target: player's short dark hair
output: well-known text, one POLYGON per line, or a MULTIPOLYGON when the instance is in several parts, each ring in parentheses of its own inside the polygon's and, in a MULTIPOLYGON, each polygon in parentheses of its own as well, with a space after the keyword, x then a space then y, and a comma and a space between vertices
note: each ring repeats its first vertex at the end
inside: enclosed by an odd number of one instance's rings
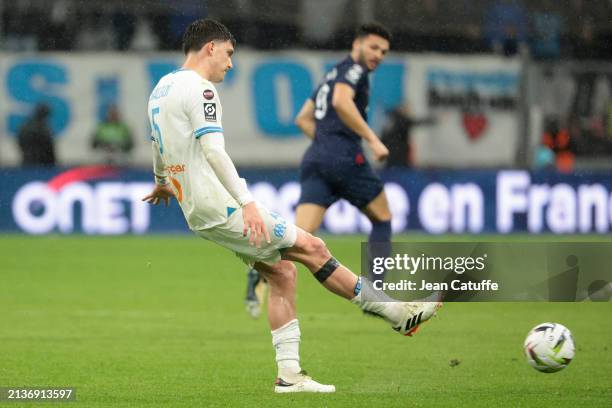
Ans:
POLYGON ((360 26, 357 30, 355 34, 355 38, 361 38, 365 37, 369 35, 376 35, 385 39, 390 43, 392 40, 392 35, 390 31, 386 27, 379 23, 371 22, 372 23, 367 23, 360 26))
POLYGON ((187 28, 183 36, 183 42, 182 46, 184 54, 187 54, 191 51, 198 51, 207 43, 211 41, 230 41, 235 48, 236 42, 234 37, 225 25, 213 19, 200 19, 191 23, 187 28))

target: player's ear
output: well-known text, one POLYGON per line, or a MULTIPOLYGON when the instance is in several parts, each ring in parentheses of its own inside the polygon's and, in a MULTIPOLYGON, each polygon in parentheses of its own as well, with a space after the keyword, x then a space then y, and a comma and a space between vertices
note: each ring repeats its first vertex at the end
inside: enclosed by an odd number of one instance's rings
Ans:
POLYGON ((203 45, 203 50, 205 53, 205 54, 209 56, 213 54, 214 48, 215 46, 214 41, 210 41, 203 45))

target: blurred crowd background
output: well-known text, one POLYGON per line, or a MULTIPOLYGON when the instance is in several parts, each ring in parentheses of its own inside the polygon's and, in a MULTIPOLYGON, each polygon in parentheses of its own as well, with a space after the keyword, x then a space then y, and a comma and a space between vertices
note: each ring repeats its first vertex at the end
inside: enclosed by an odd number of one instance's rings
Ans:
POLYGON ((261 49, 311 48, 344 49, 356 25, 367 21, 376 20, 388 26, 394 34, 394 49, 411 52, 476 53, 496 52, 510 54, 526 52, 538 59, 576 58, 605 59, 612 57, 612 50, 609 44, 612 37, 612 2, 607 0, 423 0, 416 1, 392 0, 135 0, 128 1, 111 0, 1 0, 0 5, 0 48, 9 51, 72 51, 107 50, 132 51, 177 49, 183 29, 194 19, 210 15, 223 21, 236 36, 240 45, 261 49))
MULTIPOLYGON (((86 0, 0 0, 0 55, 24 68, 19 61, 35 59, 44 63, 51 56, 74 58, 69 68, 80 72, 95 52, 97 69, 118 72, 115 62, 121 58, 147 60, 153 54, 174 58, 178 65, 181 36, 186 26, 197 18, 212 17, 224 22, 237 37, 240 53, 248 61, 266 61, 291 51, 311 62, 317 52, 330 51, 340 56, 349 48, 354 29, 363 22, 380 21, 393 32, 392 58, 419 62, 419 55, 448 56, 447 60, 433 58, 428 73, 450 62, 479 72, 487 57, 497 57, 497 67, 504 67, 503 58, 516 66, 520 81, 515 91, 496 97, 517 99, 512 103, 514 143, 499 147, 515 151, 513 161, 475 161, 468 157, 459 164, 463 167, 540 167, 569 171, 582 167, 609 167, 612 160, 612 49, 612 0, 423 0, 415 1, 393 0, 86 0)), ((37 76, 27 67, 15 77, 32 74, 22 85, 7 85, 6 107, 16 106, 22 117, 28 109, 29 118, 13 118, 6 112, 0 134, 0 166, 17 165, 11 146, 20 146, 23 165, 42 164, 74 165, 80 161, 62 154, 27 152, 29 146, 51 146, 64 132, 72 134, 64 144, 74 147, 76 133, 92 151, 102 152, 97 159, 79 154, 82 162, 97 160, 118 164, 143 166, 145 132, 137 116, 126 105, 143 102, 149 89, 127 103, 124 95, 119 95, 120 81, 132 80, 104 74, 95 78, 98 102, 88 109, 96 114, 71 114, 69 125, 61 126, 57 105, 49 104, 50 96, 27 95, 37 88, 37 76), (46 120, 55 123, 44 131, 46 120), (130 160, 132 150, 138 158, 130 160)), ((406 92, 395 97, 389 80, 381 96, 384 120, 374 111, 374 127, 393 150, 388 166, 442 167, 451 162, 439 153, 436 160, 427 159, 426 151, 443 149, 424 141, 447 117, 433 108, 432 95, 443 92, 434 85, 423 91, 428 103, 406 92), (417 152, 410 143, 413 132, 422 147, 417 152)), ((490 96, 464 78, 459 105, 446 97, 442 105, 459 109, 467 137, 475 144, 485 129, 494 136, 504 126, 487 115, 486 98, 490 96)), ((267 118, 258 120, 258 137, 278 137, 274 132, 297 133, 297 128, 269 130, 267 118)), ((246 159, 237 154, 238 164, 271 166, 272 160, 246 159)), ((67 74, 69 85, 84 90, 82 78, 67 74)), ((70 94, 67 102, 82 105, 85 94, 70 94)), ((313 88, 317 78, 309 81, 292 85, 313 88)), ((454 74, 449 71, 438 85, 444 86, 454 74)), ((260 106, 256 101, 241 109, 259 110, 260 106)), ((4 80, 8 83, 14 70, 9 66, 4 80)), ((297 156, 280 164, 297 165, 297 156)), ((284 113, 287 124, 296 109, 284 113)), ((307 142, 294 140, 299 151, 307 142)), ((284 72, 292 80, 292 70, 284 72)), ((486 83, 486 75, 477 80, 486 83)), ((411 76, 413 71, 403 68, 411 76)))

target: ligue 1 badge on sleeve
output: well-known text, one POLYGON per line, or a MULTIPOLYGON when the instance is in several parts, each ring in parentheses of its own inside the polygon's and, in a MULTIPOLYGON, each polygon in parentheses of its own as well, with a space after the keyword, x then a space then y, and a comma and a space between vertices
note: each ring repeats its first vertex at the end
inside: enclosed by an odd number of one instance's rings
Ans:
POLYGON ((214 92, 210 89, 205 89, 203 92, 203 97, 207 100, 212 100, 214 97, 214 92))
POLYGON ((210 121, 215 121, 217 120, 216 115, 216 104, 214 103, 204 103, 203 106, 204 110, 205 120, 210 121))

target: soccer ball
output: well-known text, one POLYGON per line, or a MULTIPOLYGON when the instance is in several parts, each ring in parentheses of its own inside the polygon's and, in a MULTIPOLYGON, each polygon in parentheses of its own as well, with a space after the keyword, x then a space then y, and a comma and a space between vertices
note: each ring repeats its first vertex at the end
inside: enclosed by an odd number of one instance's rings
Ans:
POLYGON ((541 372, 550 373, 556 372, 565 368, 571 361, 574 357, 575 349, 573 338, 569 329, 562 325, 557 323, 542 323, 533 328, 529 333, 524 343, 524 350, 527 360, 532 367, 541 372))

